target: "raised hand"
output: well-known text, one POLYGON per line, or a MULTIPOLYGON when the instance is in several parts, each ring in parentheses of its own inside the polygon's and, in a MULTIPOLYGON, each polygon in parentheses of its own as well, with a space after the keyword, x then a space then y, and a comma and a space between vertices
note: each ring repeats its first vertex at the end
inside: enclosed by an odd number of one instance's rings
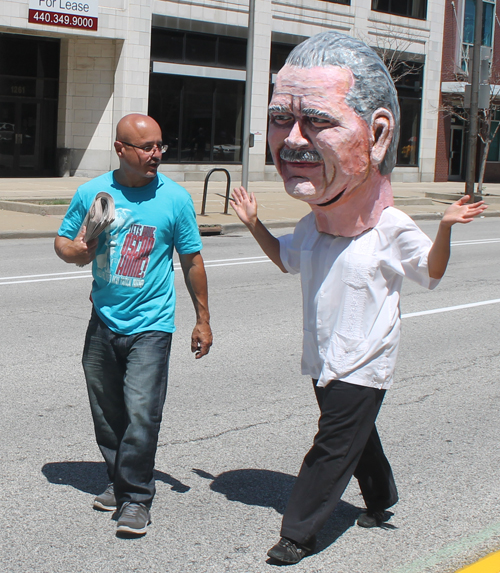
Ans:
POLYGON ((483 201, 471 204, 467 202, 470 198, 467 194, 447 208, 439 225, 437 234, 433 245, 429 252, 428 259, 428 268, 430 278, 439 279, 444 275, 449 260, 450 254, 451 228, 456 223, 470 223, 477 216, 484 212, 487 207, 483 201))
POLYGON ((244 187, 240 186, 239 188, 234 188, 232 197, 230 199, 232 207, 242 222, 249 227, 255 227, 257 220, 257 202, 253 193, 248 194, 244 187))
POLYGON ((457 201, 449 206, 445 211, 441 223, 442 224, 450 227, 456 223, 464 223, 462 224, 470 223, 476 217, 482 214, 486 210, 488 206, 482 201, 475 203, 467 203, 470 199, 470 195, 466 195, 457 201))

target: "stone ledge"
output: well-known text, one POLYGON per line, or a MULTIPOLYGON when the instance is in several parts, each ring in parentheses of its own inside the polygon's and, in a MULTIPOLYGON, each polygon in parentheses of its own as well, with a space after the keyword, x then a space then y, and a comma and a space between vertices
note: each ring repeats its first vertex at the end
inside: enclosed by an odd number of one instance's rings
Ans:
POLYGON ((49 205, 24 202, 0 200, 0 209, 19 212, 35 214, 44 216, 47 215, 65 215, 69 206, 70 205, 49 205))

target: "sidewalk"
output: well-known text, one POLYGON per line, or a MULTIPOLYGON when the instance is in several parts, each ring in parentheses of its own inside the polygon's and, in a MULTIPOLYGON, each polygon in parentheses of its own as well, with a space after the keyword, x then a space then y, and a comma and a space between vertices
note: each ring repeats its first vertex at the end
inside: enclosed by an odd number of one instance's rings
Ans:
MULTIPOLYGON (((30 203, 30 201, 48 201, 56 199, 71 199, 77 187, 89 179, 72 177, 68 178, 23 179, 0 179, 0 239, 11 238, 26 238, 55 237, 67 207, 60 205, 49 206, 30 203)), ((396 206, 415 220, 440 218, 447 205, 464 193, 464 182, 447 182, 445 183, 394 183, 393 188, 396 206)), ((299 219, 311 211, 308 205, 301 201, 290 198, 286 193, 281 182, 250 182, 249 189, 255 193, 259 207, 259 217, 270 228, 288 227, 294 226, 299 219)), ((228 214, 223 214, 224 208, 226 187, 225 183, 214 181, 209 183, 205 216, 200 215, 203 196, 203 182, 186 182, 182 184, 190 193, 194 202, 199 227, 202 234, 225 234, 245 228, 229 206, 228 214)), ((485 216, 500 216, 500 184, 488 184, 484 186, 484 198, 491 205, 485 216)), ((234 181, 232 186, 239 185, 239 181, 234 181)))

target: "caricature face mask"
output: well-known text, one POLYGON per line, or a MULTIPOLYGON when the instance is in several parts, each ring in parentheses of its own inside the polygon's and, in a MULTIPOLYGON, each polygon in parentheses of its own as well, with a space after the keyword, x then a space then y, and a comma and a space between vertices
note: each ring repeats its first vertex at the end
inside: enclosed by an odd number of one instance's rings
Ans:
POLYGON ((378 166, 385 156, 393 134, 395 120, 388 110, 381 108, 373 112, 371 127, 346 102, 346 97, 355 80, 351 70, 337 66, 303 68, 285 65, 278 75, 270 107, 269 143, 275 165, 283 180, 288 194, 309 203, 316 217, 317 227, 320 232, 350 237, 355 236, 376 225, 384 208, 394 203, 388 176, 381 176, 378 166))

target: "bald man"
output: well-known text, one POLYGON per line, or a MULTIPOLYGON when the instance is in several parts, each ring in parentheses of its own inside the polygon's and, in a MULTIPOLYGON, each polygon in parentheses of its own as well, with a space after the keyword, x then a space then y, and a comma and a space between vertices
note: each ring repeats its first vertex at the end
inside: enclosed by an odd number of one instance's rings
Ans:
POLYGON ((193 301, 196 319, 191 341, 191 349, 199 359, 208 353, 212 342, 205 270, 200 251, 202 247, 192 200, 186 190, 158 172, 164 147, 160 127, 152 117, 132 113, 121 119, 117 126, 114 148, 119 160, 119 168, 87 182, 77 190, 55 240, 55 251, 64 262, 82 265, 92 262, 93 281, 91 298, 93 306, 84 346, 83 363, 97 443, 105 460, 110 483, 104 492, 94 499, 93 508, 103 511, 118 511, 117 536, 143 536, 150 522, 150 509, 155 492, 153 472, 158 436, 166 394, 171 340, 174 327, 175 298, 173 264, 173 248, 178 252, 187 288, 193 301), (115 201, 115 219, 96 240, 85 243, 82 223, 97 193, 102 191, 109 193, 115 201))

